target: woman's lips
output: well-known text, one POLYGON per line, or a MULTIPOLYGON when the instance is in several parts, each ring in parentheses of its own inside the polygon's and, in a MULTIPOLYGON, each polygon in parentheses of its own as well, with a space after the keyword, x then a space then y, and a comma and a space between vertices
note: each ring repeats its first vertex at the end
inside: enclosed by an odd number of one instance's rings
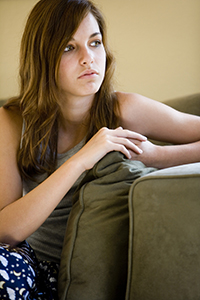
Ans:
POLYGON ((86 70, 80 74, 79 78, 78 76, 79 79, 84 78, 89 78, 94 77, 98 75, 98 72, 94 70, 90 69, 89 69, 87 70, 86 70))

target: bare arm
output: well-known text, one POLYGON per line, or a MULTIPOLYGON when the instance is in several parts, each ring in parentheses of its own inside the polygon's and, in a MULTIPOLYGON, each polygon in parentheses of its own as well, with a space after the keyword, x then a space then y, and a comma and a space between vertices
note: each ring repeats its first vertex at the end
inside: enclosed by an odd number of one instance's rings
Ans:
POLYGON ((13 245, 25 239, 37 229, 44 221, 53 210, 76 179, 81 173, 81 165, 75 164, 69 161, 66 166, 62 168, 42 184, 22 198, 22 182, 17 165, 16 156, 21 137, 22 119, 14 113, 0 109, 0 115, 1 124, 0 129, 0 137, 1 141, 0 150, 0 179, 1 177, 0 186, 0 241, 9 243, 13 245), (69 171, 65 173, 65 167, 69 171))
POLYGON ((19 116, 0 108, 0 140, 2 141, 0 147, 0 203, 0 241, 14 245, 25 239, 33 233, 45 220, 55 208, 77 179, 84 171, 93 167, 93 165, 107 153, 114 150, 120 151, 130 158, 130 154, 127 148, 131 149, 139 154, 139 149, 128 139, 145 140, 143 136, 127 130, 118 129, 114 130, 102 129, 78 152, 68 160, 58 169, 42 183, 22 198, 22 183, 17 164, 16 156, 20 141, 21 136, 22 120, 19 116))
POLYGON ((145 165, 161 168, 188 163, 200 161, 200 117, 179 112, 161 103, 136 94, 119 94, 119 98, 121 102, 121 115, 122 113, 121 123, 124 128, 138 132, 147 136, 148 138, 167 142, 177 144, 172 146, 155 146, 148 141, 140 143, 135 141, 138 146, 143 150, 143 154, 139 156, 132 152, 132 159, 141 160, 145 165))

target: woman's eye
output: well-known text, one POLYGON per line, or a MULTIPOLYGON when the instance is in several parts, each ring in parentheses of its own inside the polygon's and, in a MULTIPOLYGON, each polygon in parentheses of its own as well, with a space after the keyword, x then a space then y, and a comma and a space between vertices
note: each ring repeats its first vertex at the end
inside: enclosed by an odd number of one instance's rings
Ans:
POLYGON ((64 50, 64 52, 68 52, 73 50, 75 48, 71 45, 68 45, 64 50))
POLYGON ((96 40, 94 41, 90 44, 92 47, 97 47, 101 45, 103 43, 99 40, 96 40))

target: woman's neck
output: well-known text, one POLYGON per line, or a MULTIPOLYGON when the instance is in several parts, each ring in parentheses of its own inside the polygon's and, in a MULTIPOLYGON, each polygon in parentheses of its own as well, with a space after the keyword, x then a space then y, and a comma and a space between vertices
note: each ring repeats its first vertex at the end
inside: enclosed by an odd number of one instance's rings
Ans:
POLYGON ((95 95, 90 95, 92 96, 80 97, 73 97, 65 99, 62 99, 59 104, 61 109, 60 122, 64 128, 65 127, 65 123, 68 127, 70 123, 73 127, 73 123, 76 126, 83 123, 83 121, 87 119, 93 102, 94 96, 95 95))
POLYGON ((92 103, 91 99, 80 99, 79 102, 76 98, 76 101, 67 101, 60 103, 61 111, 58 122, 58 153, 62 153, 67 151, 72 148, 80 142, 87 134, 89 123, 89 114, 92 103))

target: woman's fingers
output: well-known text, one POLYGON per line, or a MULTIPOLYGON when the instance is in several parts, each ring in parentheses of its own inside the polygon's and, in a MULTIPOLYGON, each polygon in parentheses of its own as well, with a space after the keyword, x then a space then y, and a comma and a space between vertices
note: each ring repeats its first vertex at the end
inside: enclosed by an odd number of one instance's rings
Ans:
POLYGON ((75 156, 81 158, 81 162, 85 169, 89 169, 93 167, 95 163, 101 159, 104 155, 112 151, 117 151, 121 152, 129 159, 131 159, 133 151, 136 154, 141 154, 142 152, 139 146, 138 148, 137 141, 140 146, 140 142, 148 140, 144 136, 134 132, 127 130, 125 130, 120 127, 114 130, 106 128, 101 128, 86 144, 75 156), (135 141, 137 143, 134 143, 134 139, 135 141))
POLYGON ((137 154, 141 154, 143 152, 137 145, 134 141, 139 141, 139 142, 148 140, 145 136, 144 136, 135 132, 133 132, 129 130, 125 130, 121 127, 116 128, 118 129, 111 130, 106 128, 102 128, 98 133, 102 136, 102 140, 104 140, 105 146, 109 152, 113 150, 123 152, 129 159, 130 157, 129 149, 137 154))
POLYGON ((111 137, 111 140, 113 143, 125 146, 126 149, 129 150, 130 150, 136 153, 136 154, 140 154, 144 152, 139 148, 139 146, 132 141, 127 138, 115 137, 111 137))
POLYGON ((125 129, 121 128, 123 127, 119 127, 117 128, 113 130, 112 130, 114 134, 116 134, 120 136, 133 139, 141 141, 145 141, 148 139, 145 136, 136 132, 125 129))

